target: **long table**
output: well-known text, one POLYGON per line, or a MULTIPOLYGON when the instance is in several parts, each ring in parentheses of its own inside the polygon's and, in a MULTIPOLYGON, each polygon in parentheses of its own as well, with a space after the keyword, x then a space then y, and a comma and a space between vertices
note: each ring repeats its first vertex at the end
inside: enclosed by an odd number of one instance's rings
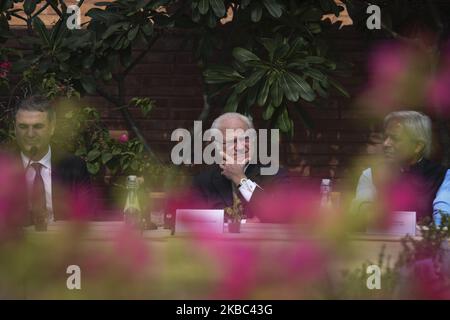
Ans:
MULTIPOLYGON (((392 266, 402 249, 401 241, 402 236, 367 234, 349 234, 339 241, 339 245, 334 248, 334 239, 309 234, 308 228, 278 224, 246 223, 241 226, 241 233, 229 233, 225 225, 223 234, 211 236, 207 236, 202 240, 223 244, 234 244, 243 245, 250 248, 257 248, 262 252, 266 252, 270 258, 270 253, 294 247, 305 242, 323 243, 327 246, 338 251, 335 260, 331 261, 329 268, 333 274, 339 275, 345 270, 353 270, 361 266, 365 263, 377 263, 380 253, 383 247, 385 257, 390 257, 389 262, 392 266)), ((174 234, 169 230, 160 228, 156 230, 147 230, 137 236, 139 239, 143 239, 145 244, 153 254, 159 257, 166 257, 168 252, 182 252, 186 248, 185 244, 195 240, 195 236, 187 234, 174 234)), ((90 248, 97 247, 102 248, 110 246, 115 240, 118 232, 124 226, 122 221, 106 221, 104 222, 90 222, 87 226, 87 230, 83 231, 82 240, 83 244, 90 248)), ((190 288, 195 285, 196 279, 200 279, 204 276, 198 269, 189 267, 190 263, 201 263, 199 257, 191 257, 185 254, 182 260, 175 259, 179 272, 171 272, 170 284, 179 283, 181 288, 190 288)), ((47 232, 37 232, 31 227, 26 232, 28 241, 39 241, 39 239, 51 239, 65 233, 70 223, 58 222, 49 225, 47 232)), ((202 297, 200 293, 196 293, 194 289, 179 290, 166 292, 163 287, 161 291, 161 298, 189 299, 202 297)), ((67 297, 67 292, 62 291, 63 298, 67 297)), ((269 262, 276 264, 276 260, 269 262)))

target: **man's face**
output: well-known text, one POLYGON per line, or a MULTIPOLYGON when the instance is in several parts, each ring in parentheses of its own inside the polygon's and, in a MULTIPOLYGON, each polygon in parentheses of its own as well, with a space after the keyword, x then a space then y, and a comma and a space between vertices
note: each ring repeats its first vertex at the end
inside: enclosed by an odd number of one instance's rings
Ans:
POLYGON ((250 138, 243 134, 248 128, 247 124, 239 119, 227 119, 223 124, 222 133, 224 138, 223 143, 222 150, 232 159, 236 162, 241 162, 249 159, 250 145, 250 138))
POLYGON ((37 151, 37 154, 45 153, 48 149, 49 144, 55 128, 54 121, 50 121, 47 112, 20 110, 16 113, 15 130, 17 142, 22 152, 29 155, 31 148, 35 147, 37 151))
POLYGON ((390 162, 402 165, 407 164, 414 164, 418 160, 418 156, 423 148, 424 146, 422 142, 414 141, 406 131, 403 125, 396 121, 392 121, 387 124, 384 134, 383 150, 385 158, 390 162))

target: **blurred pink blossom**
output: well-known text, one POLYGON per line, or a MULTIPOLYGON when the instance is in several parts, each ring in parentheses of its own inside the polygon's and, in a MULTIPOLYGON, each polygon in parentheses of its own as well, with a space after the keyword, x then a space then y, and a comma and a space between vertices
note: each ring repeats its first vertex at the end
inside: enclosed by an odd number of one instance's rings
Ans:
POLYGON ((4 62, 0 62, 0 78, 6 78, 8 74, 10 71, 12 64, 8 61, 2 61, 4 62))
POLYGON ((125 134, 120 135, 118 141, 121 143, 127 143, 129 141, 129 137, 128 135, 124 133, 125 134))
POLYGON ((292 183, 288 185, 269 187, 265 191, 267 196, 259 198, 252 206, 252 211, 256 213, 258 217, 262 221, 268 222, 299 223, 317 223, 320 218, 319 212, 320 198, 319 189, 316 185, 308 183, 292 183))
POLYGON ((117 231, 114 240, 114 253, 115 263, 124 267, 130 275, 144 273, 150 264, 150 250, 149 248, 140 234, 130 226, 125 225, 117 231))
POLYGON ((397 80, 397 78, 403 74, 407 70, 410 58, 410 54, 400 43, 388 42, 376 47, 369 57, 369 66, 371 85, 376 86, 388 86, 397 80))

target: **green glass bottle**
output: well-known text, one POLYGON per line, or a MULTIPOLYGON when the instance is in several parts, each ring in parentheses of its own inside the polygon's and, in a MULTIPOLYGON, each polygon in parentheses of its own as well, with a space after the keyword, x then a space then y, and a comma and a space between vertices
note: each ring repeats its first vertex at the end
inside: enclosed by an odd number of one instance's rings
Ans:
POLYGON ((138 186, 137 177, 133 175, 127 176, 127 185, 126 187, 128 191, 124 211, 124 219, 125 223, 142 230, 143 226, 142 211, 139 203, 138 194, 138 186))

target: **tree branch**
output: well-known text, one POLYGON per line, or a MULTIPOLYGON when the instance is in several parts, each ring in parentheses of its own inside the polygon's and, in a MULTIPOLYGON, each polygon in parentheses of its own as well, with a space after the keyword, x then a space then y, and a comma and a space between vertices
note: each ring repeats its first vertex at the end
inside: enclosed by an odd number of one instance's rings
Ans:
POLYGON ((46 0, 46 1, 51 7, 60 17, 61 18, 65 17, 64 16, 63 13, 59 10, 58 6, 53 4, 51 1, 52 0, 46 0))
POLYGON ((121 104, 120 104, 119 100, 118 100, 113 96, 109 94, 105 91, 102 89, 98 87, 96 87, 96 89, 97 93, 108 101, 113 104, 117 107, 120 107, 121 104))
POLYGON ((10 13, 10 15, 22 20, 26 22, 27 24, 28 22, 28 20, 27 19, 23 17, 18 14, 14 13, 10 13))
POLYGON ((49 3, 47 3, 39 9, 35 14, 33 14, 31 18, 33 19, 34 18, 40 14, 46 9, 49 7, 49 3))
POLYGON ((157 33, 151 40, 146 49, 143 50, 122 73, 121 76, 123 78, 136 66, 145 55, 149 52, 156 41, 160 38, 161 34, 159 33, 157 33))

